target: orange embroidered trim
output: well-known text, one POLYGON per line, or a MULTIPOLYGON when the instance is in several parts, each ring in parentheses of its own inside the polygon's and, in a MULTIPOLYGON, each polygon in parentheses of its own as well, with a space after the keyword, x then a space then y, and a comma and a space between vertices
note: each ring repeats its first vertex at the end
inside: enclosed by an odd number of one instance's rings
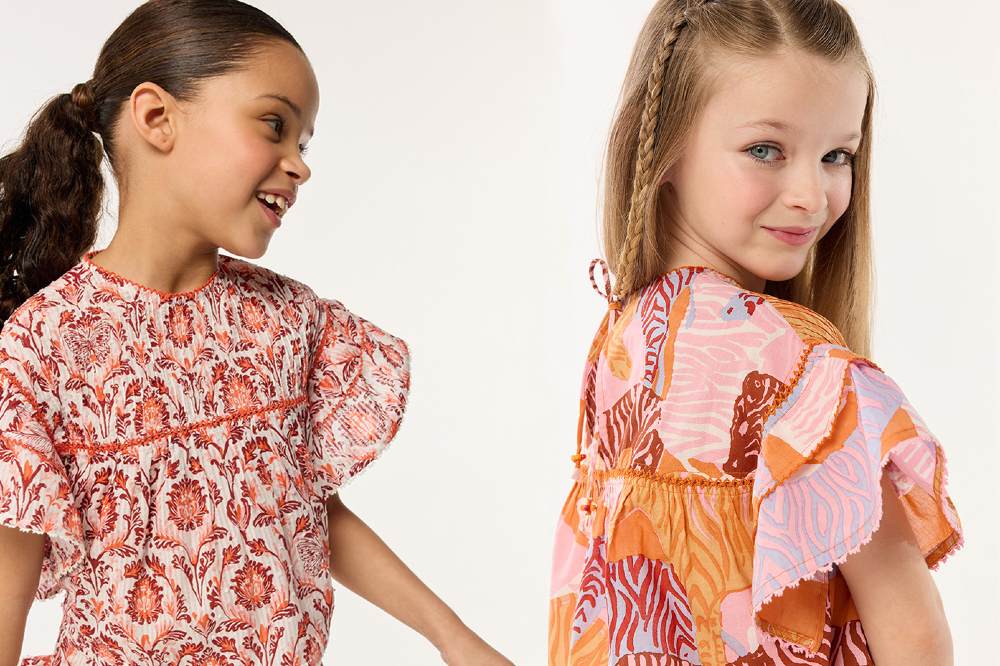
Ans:
POLYGON ((92 261, 92 257, 108 248, 100 250, 93 250, 83 254, 83 260, 107 278, 126 283, 145 291, 154 293, 164 299, 171 299, 181 297, 192 296, 204 290, 212 284, 221 273, 223 262, 227 259, 226 255, 218 255, 216 270, 212 274, 201 286, 182 292, 166 292, 147 286, 118 274, 92 261))
POLYGON ((818 342, 809 342, 806 346, 802 353, 789 381, 784 387, 778 391, 772 400, 763 411, 762 416, 762 422, 766 422, 783 404, 791 394, 801 378, 804 372, 808 359, 818 342))
POLYGON ((682 476, 630 469, 613 469, 611 470, 599 470, 593 473, 594 480, 602 482, 612 478, 628 478, 672 486, 683 486, 752 488, 754 482, 753 478, 726 478, 716 479, 698 476, 682 476))
MULTIPOLYGON (((44 412, 32 393, 27 391, 19 379, 11 372, 5 368, 0 368, 0 375, 6 378, 14 385, 18 388, 24 398, 32 407, 37 415, 45 414, 44 412)), ((45 431, 51 441, 55 440, 51 426, 47 421, 39 416, 38 419, 45 431)))
POLYGON ((103 452, 115 452, 152 442, 157 440, 175 435, 185 436, 191 432, 216 426, 222 423, 243 418, 247 418, 282 409, 288 409, 307 400, 307 394, 297 397, 274 402, 264 406, 247 408, 225 415, 178 427, 155 432, 141 438, 118 443, 105 444, 71 443, 73 442, 57 444, 56 448, 59 453, 69 453, 78 451, 103 452))

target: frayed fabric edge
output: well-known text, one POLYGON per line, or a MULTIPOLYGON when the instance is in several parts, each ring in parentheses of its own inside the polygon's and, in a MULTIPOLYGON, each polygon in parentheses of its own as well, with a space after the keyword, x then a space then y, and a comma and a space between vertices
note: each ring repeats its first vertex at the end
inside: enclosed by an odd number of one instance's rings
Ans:
MULTIPOLYGON (((758 603, 752 605, 755 626, 762 632, 770 636, 775 636, 763 627, 759 619, 759 614, 764 607, 787 591, 798 587, 803 581, 811 580, 819 573, 829 573, 859 551, 872 540, 880 525, 883 515, 883 507, 881 491, 877 494, 876 507, 872 514, 874 521, 866 521, 873 526, 870 530, 858 530, 855 535, 867 532, 856 547, 829 563, 797 578, 792 582, 771 593, 758 603)), ((946 549, 933 565, 929 565, 930 569, 935 570, 947 559, 964 545, 964 538, 958 526, 951 525, 958 535, 957 541, 946 549)), ((943 470, 941 492, 941 502, 947 495, 947 465, 943 453, 943 448, 934 438, 933 445, 941 454, 940 460, 943 470)), ((878 487, 881 487, 881 481, 891 460, 891 448, 880 462, 878 481, 878 487)), ((809 645, 801 644, 806 649, 817 651, 822 640, 821 636, 817 641, 811 641, 809 645)), ((787 569, 794 570, 798 566, 787 569)))
MULTIPOLYGON (((803 581, 812 580, 818 573, 829 573, 871 542, 882 523, 883 508, 882 503, 882 493, 879 492, 876 507, 872 514, 874 521, 866 521, 872 525, 871 530, 858 530, 855 535, 867 532, 857 546, 828 564, 818 568, 806 575, 800 576, 793 581, 768 595, 758 604, 753 604, 752 608, 754 623, 758 630, 780 641, 798 646, 805 650, 810 650, 815 654, 822 642, 822 637, 815 641, 811 641, 808 645, 795 643, 774 635, 761 624, 759 614, 763 608, 789 590, 797 588, 803 581)), ((959 527, 952 525, 959 538, 944 551, 934 564, 928 565, 931 570, 937 570, 943 562, 964 546, 966 540, 959 527)), ((942 454, 940 458, 942 467, 941 502, 947 497, 947 465, 943 453, 943 448, 937 440, 932 439, 934 446, 942 454)), ((889 449, 879 465, 878 485, 881 489, 882 479, 891 460, 892 449, 889 449)))

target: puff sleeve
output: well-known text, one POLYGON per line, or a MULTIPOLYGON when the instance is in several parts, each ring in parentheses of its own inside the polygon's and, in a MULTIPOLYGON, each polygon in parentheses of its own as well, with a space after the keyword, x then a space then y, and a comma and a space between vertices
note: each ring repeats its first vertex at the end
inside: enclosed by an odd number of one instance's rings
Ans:
POLYGON ((313 450, 318 451, 319 459, 316 469, 316 494, 325 500, 355 477, 379 456, 396 434, 405 410, 410 383, 410 354, 405 342, 349 311, 339 301, 319 298, 317 306, 316 329, 317 346, 314 351, 308 379, 309 433, 313 450))
POLYGON ((960 520, 946 490, 946 469, 943 449, 896 384, 874 364, 840 346, 823 344, 806 351, 799 377, 777 401, 765 424, 752 497, 757 510, 752 587, 752 602, 758 625, 769 633, 814 650, 823 636, 823 604, 802 604, 802 598, 821 598, 837 566, 871 539, 882 518, 881 476, 888 473, 929 568, 933 568, 962 544, 960 520), (816 609, 811 615, 802 608, 816 609))
POLYGON ((15 321, 8 320, 0 333, 0 525, 45 535, 44 553, 36 599, 53 597, 62 587, 62 582, 84 559, 81 515, 74 502, 71 481, 55 448, 46 405, 50 403, 43 398, 39 385, 43 380, 36 370, 38 359, 32 357, 34 347, 30 342, 30 331, 15 321))

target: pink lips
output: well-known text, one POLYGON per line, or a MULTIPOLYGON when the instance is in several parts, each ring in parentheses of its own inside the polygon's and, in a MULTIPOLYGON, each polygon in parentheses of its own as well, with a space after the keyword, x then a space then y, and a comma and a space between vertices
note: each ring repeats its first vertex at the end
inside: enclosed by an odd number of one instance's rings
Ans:
POLYGON ((257 203, 258 203, 265 214, 275 227, 281 227, 281 221, 274 211, 267 206, 260 200, 256 199, 257 203))
POLYGON ((818 229, 817 227, 788 227, 776 228, 762 227, 777 238, 791 245, 799 246, 809 243, 813 238, 818 229))

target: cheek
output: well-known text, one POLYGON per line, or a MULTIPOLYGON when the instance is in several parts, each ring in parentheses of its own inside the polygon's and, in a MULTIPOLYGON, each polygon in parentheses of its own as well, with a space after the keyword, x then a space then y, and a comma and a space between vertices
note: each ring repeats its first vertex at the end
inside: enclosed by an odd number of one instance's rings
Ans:
POLYGON ((216 202, 226 199, 243 198, 262 182, 271 171, 271 151, 265 139, 245 130, 216 128, 212 132, 204 134, 197 148, 193 148, 194 154, 189 156, 192 167, 189 172, 194 180, 192 184, 216 202))
POLYGON ((852 177, 849 169, 844 169, 845 173, 837 176, 831 183, 827 191, 827 197, 831 223, 840 218, 849 206, 852 192, 852 177))
POLYGON ((752 163, 749 158, 732 160, 721 173, 717 172, 717 184, 712 198, 717 206, 726 208, 726 218, 741 222, 752 222, 771 206, 780 193, 778 180, 769 168, 752 163))

